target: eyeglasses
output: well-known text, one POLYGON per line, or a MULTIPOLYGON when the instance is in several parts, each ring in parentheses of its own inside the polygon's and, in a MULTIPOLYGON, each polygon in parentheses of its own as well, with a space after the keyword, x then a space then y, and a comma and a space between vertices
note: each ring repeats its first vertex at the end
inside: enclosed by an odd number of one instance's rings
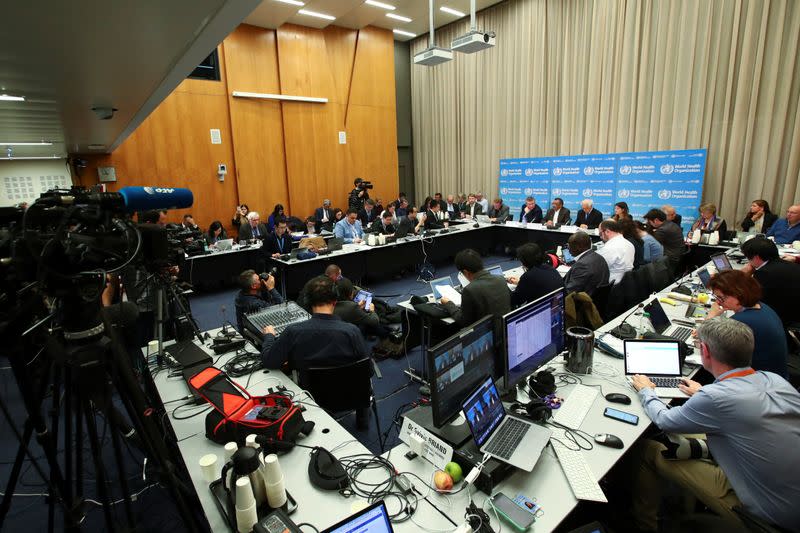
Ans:
POLYGON ((714 295, 715 299, 719 302, 722 302, 729 298, 728 297, 728 296, 722 294, 714 293, 714 295))

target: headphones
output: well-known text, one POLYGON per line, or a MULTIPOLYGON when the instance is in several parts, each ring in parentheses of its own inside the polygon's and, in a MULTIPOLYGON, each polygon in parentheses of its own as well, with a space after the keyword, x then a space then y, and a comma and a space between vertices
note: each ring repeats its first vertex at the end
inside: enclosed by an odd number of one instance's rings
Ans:
POLYGON ((550 418, 552 411, 551 409, 545 401, 539 398, 534 398, 528 404, 516 403, 512 404, 509 408, 510 411, 515 414, 529 419, 533 421, 542 423, 546 421, 550 418))
POLYGON ((527 384, 531 392, 532 392, 540 399, 554 393, 556 389, 555 380, 552 369, 545 369, 534 374, 528 377, 527 384))

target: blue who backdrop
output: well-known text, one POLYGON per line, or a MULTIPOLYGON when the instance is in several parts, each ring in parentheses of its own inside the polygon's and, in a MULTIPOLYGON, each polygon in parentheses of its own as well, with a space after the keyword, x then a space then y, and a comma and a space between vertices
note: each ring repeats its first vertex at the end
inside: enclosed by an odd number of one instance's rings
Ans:
POLYGON ((545 213, 553 198, 562 197, 574 220, 583 198, 590 198, 606 218, 613 214, 613 205, 620 200, 628 203, 632 216, 638 220, 651 208, 670 203, 682 217, 683 230, 687 231, 696 218, 702 194, 707 151, 701 149, 649 152, 533 158, 500 159, 499 195, 517 217, 526 196, 534 196, 545 213))

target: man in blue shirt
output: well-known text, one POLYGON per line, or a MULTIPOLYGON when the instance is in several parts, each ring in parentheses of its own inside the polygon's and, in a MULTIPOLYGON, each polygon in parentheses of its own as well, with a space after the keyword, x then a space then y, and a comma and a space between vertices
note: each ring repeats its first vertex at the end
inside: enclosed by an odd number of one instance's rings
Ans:
POLYGON ((776 244, 790 244, 795 241, 800 239, 800 204, 790 206, 787 210, 786 218, 777 220, 769 229, 766 233, 767 237, 774 237, 776 244))
POLYGON ((704 433, 707 437, 708 449, 715 462, 700 459, 668 460, 664 457, 665 445, 654 441, 644 441, 632 451, 632 464, 638 467, 632 486, 634 519, 639 529, 655 531, 658 526, 658 512, 664 480, 669 480, 695 496, 723 519, 741 528, 741 523, 732 508, 740 506, 748 513, 767 522, 792 531, 800 530, 800 484, 797 479, 800 465, 800 394, 787 381, 773 373, 753 370, 750 366, 754 343, 753 333, 747 325, 729 318, 719 317, 703 321, 697 329, 703 367, 714 376, 715 382, 704 386, 686 379, 679 387, 691 397, 682 406, 669 408, 655 394, 654 385, 647 376, 633 376, 633 382, 646 413, 658 428, 667 433, 704 433))
POLYGON ((343 242, 347 244, 352 243, 360 243, 363 238, 363 231, 361 222, 358 218, 358 211, 354 209, 349 209, 346 216, 335 225, 334 230, 334 234, 336 238, 343 239, 343 242))

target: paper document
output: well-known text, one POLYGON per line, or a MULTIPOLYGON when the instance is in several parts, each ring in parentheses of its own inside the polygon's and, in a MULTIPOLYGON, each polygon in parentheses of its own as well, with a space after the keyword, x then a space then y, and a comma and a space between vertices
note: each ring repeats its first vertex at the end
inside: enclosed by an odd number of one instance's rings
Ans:
POLYGON ((557 270, 560 274, 564 275, 569 272, 570 268, 570 266, 566 265, 559 265, 557 268, 557 270))
POLYGON ((461 294, 456 291, 452 286, 446 285, 438 285, 437 288, 442 296, 447 298, 455 304, 455 305, 460 306, 461 304, 461 294))

